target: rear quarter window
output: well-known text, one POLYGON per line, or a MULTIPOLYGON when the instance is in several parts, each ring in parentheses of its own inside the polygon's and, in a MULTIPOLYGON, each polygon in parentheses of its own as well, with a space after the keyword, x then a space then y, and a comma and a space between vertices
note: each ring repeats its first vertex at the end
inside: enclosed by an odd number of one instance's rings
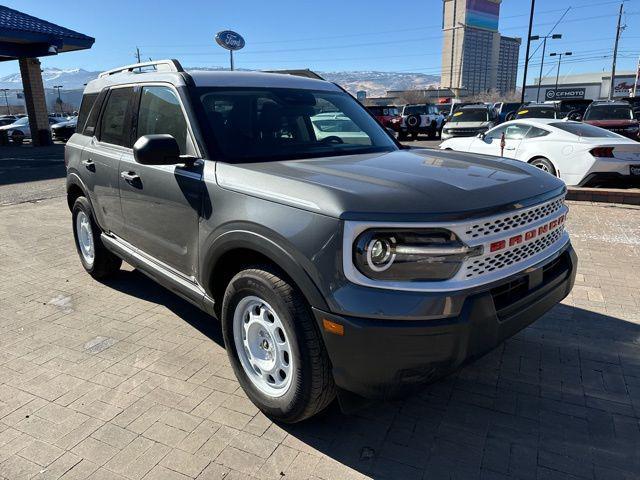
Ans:
POLYGON ((594 138, 619 138, 619 135, 599 127, 583 123, 573 122, 559 122, 548 124, 551 126, 572 134, 583 137, 594 138))
POLYGON ((83 96, 80 109, 78 114, 77 127, 77 131, 84 133, 84 129, 91 110, 95 104, 98 97, 98 93, 90 93, 83 96))

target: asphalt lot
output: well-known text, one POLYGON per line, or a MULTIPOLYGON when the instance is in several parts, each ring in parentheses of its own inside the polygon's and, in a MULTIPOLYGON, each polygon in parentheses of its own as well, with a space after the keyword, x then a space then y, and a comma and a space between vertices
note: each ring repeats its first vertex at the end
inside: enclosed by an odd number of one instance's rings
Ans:
POLYGON ((60 161, 26 159, 18 169, 0 149, 0 373, 0 478, 185 479, 364 479, 631 479, 640 477, 640 207, 571 203, 568 226, 581 263, 573 293, 543 318, 482 358, 403 401, 375 404, 351 416, 341 414, 335 403, 321 416, 297 426, 276 425, 260 414, 244 395, 232 373, 224 351, 218 322, 128 267, 108 282, 94 282, 82 269, 73 244, 60 161))

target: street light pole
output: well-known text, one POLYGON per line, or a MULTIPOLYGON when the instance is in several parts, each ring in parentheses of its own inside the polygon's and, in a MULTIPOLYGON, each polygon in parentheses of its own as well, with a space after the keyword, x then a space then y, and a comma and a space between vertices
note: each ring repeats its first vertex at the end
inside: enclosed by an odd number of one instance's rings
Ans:
POLYGON ((564 56, 568 56, 572 55, 572 52, 556 53, 555 52, 550 54, 550 56, 558 56, 558 60, 557 71, 556 79, 554 93, 554 99, 557 99, 557 92, 559 80, 559 76, 562 57, 564 54, 564 56))
POLYGON ((618 49, 619 40, 621 31, 626 27, 621 27, 621 19, 624 7, 624 3, 621 3, 620 6, 617 24, 616 32, 616 36, 615 40, 614 49, 612 64, 610 85, 608 99, 611 100, 613 99, 614 89, 614 80, 616 69, 616 65, 618 49))
POLYGON ((5 99, 7 110, 8 115, 11 115, 11 111, 10 106, 8 100, 7 91, 8 93, 9 89, 1 89, 3 90, 5 99))
POLYGON ((60 93, 60 89, 64 86, 60 85, 55 86, 53 88, 57 90, 58 99, 58 103, 60 110, 61 115, 63 113, 61 96, 60 93))
POLYGON ((554 34, 552 35, 548 35, 541 37, 537 35, 531 37, 531 40, 538 40, 543 37, 543 49, 542 53, 540 71, 539 75, 537 93, 536 98, 536 102, 539 102, 539 97, 541 86, 542 77, 546 48, 546 42, 548 38, 555 39, 561 39, 563 34, 554 34))

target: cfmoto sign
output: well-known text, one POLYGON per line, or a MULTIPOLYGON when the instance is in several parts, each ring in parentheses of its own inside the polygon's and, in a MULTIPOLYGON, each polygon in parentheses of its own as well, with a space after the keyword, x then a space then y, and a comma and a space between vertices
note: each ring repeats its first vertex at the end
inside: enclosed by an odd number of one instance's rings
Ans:
POLYGON ((547 89, 545 93, 545 99, 548 100, 577 99, 581 99, 585 97, 586 92, 586 88, 564 88, 560 89, 547 89))

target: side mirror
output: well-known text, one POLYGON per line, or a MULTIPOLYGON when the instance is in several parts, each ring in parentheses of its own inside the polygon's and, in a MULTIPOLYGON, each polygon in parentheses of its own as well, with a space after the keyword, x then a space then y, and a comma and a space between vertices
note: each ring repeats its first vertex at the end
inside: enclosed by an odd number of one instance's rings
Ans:
POLYGON ((179 146, 174 137, 168 134, 154 134, 140 137, 135 143, 133 147, 133 152, 136 162, 145 165, 172 165, 181 163, 179 146))

